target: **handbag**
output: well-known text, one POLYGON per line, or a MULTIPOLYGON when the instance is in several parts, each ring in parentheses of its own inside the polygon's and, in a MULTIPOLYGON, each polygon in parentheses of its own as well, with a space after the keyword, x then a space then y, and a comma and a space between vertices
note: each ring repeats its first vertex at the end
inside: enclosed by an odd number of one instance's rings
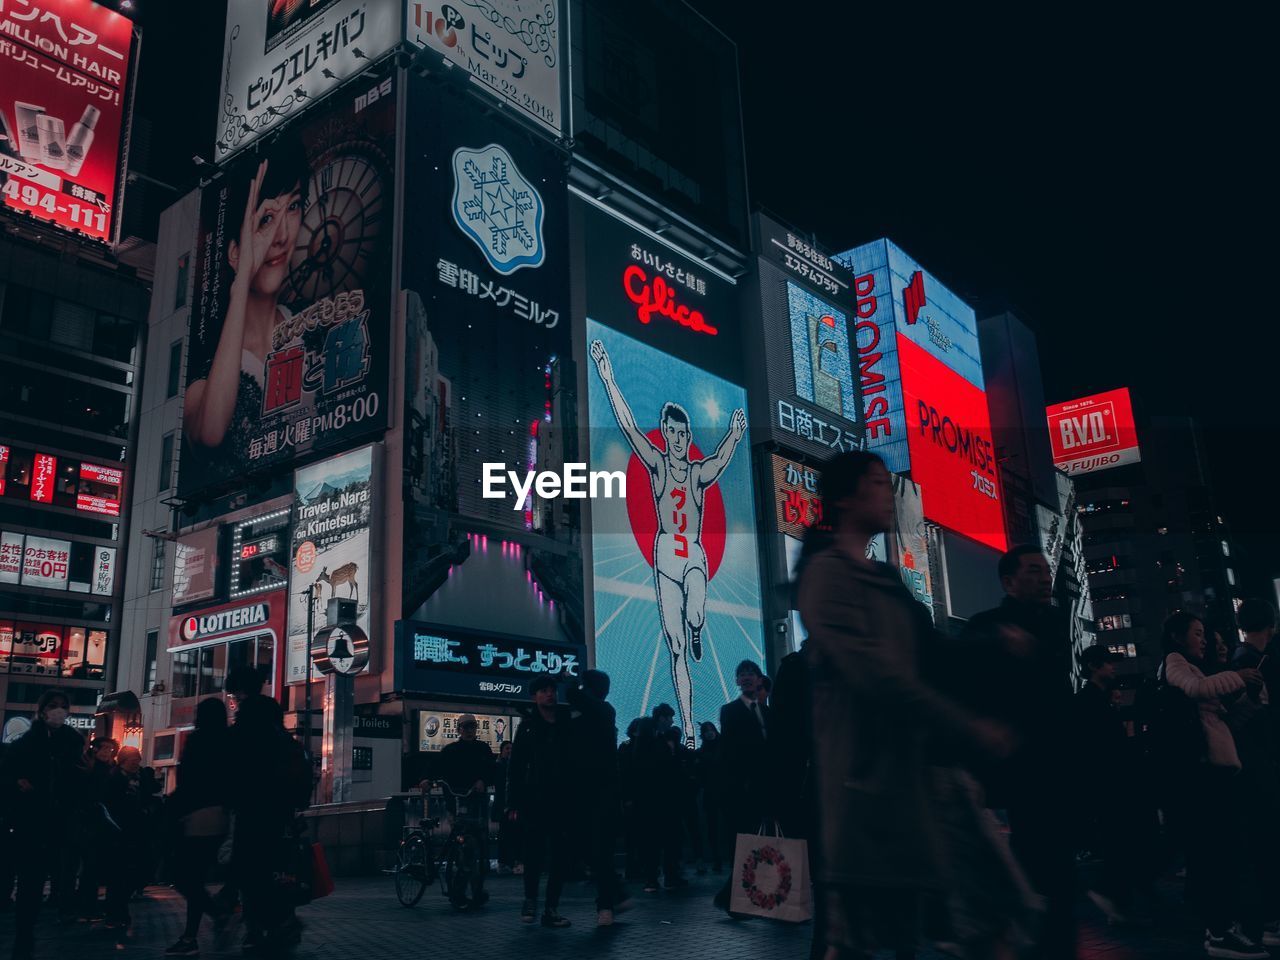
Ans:
POLYGON ((318 842, 313 842, 311 846, 313 866, 312 870, 313 876, 311 895, 312 899, 318 899, 330 895, 336 888, 324 853, 323 846, 318 842))
POLYGON ((738 834, 736 840, 729 909, 729 913, 758 916, 793 923, 801 923, 813 919, 813 904, 807 842, 800 839, 785 838, 775 822, 772 836, 765 833, 766 826, 762 824, 759 834, 738 834))

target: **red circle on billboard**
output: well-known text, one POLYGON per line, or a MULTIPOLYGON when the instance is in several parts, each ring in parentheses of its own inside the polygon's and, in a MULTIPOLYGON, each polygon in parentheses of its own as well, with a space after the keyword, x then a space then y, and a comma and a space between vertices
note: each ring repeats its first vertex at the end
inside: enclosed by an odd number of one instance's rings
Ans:
POLYGON ((183 623, 183 632, 185 639, 189 640, 194 639, 198 631, 198 623, 195 617, 190 617, 183 623))
MULTIPOLYGON (((627 511, 633 535, 639 548, 650 568, 654 563, 654 547, 658 526, 649 470, 633 452, 627 465, 627 511)), ((714 578, 722 561, 725 547, 726 519, 723 498, 717 482, 704 491, 703 516, 700 541, 707 558, 709 580, 714 578)), ((646 433, 647 438, 661 451, 665 451, 665 440, 658 427, 646 433)), ((696 444, 689 443, 689 458, 691 462, 704 458, 696 444)))

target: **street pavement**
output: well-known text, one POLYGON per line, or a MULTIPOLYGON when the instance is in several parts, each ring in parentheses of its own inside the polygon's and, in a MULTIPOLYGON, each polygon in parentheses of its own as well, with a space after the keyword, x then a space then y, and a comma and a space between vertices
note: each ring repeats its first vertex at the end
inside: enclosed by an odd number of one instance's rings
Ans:
MULTIPOLYGON (((293 954, 299 960, 338 960, 383 958, 481 960, 536 960, 594 957, 622 960, 783 960, 807 958, 811 925, 791 926, 763 920, 732 920, 711 906, 710 899, 720 881, 713 877, 697 877, 686 892, 646 896, 634 888, 635 907, 609 929, 596 929, 592 888, 581 882, 567 885, 560 911, 574 923, 569 929, 555 930, 519 923, 520 878, 490 877, 492 900, 476 914, 455 914, 434 886, 413 909, 398 904, 391 877, 340 879, 335 893, 298 911, 305 924, 302 944, 293 954)), ((88 960, 99 958, 158 958, 177 939, 184 917, 184 901, 168 887, 151 887, 146 899, 131 904, 135 927, 129 943, 120 951, 107 933, 80 923, 57 925, 50 910, 42 911, 37 958, 88 960)), ((1203 956, 1193 924, 1176 900, 1181 888, 1169 888, 1156 926, 1125 931, 1107 927, 1094 908, 1082 902, 1080 960, 1183 960, 1203 956)), ((239 936, 234 947, 222 954, 213 949, 207 920, 200 941, 202 957, 240 957, 239 936)), ((13 929, 12 912, 0 914, 0 960, 8 957, 13 929)), ((944 954, 922 949, 919 960, 939 960, 944 954)))

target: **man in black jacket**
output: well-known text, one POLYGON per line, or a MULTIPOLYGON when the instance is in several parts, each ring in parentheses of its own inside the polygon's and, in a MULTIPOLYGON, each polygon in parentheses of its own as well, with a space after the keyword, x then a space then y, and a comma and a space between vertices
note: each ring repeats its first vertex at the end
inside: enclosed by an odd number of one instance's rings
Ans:
POLYGON ((477 739, 478 723, 474 715, 464 714, 457 721, 459 739, 448 745, 441 751, 439 769, 450 790, 457 796, 472 792, 467 809, 477 812, 478 826, 471 832, 477 846, 477 864, 469 877, 463 877, 456 889, 450 891, 450 900, 460 911, 482 906, 490 899, 483 886, 488 867, 488 785, 494 781, 496 763, 489 745, 477 739), (471 896, 467 898, 466 883, 469 879, 471 896))
MULTIPOLYGON (((726 807, 725 818, 732 834, 757 833, 765 819, 772 814, 772 769, 767 760, 771 719, 770 708, 763 703, 763 672, 754 661, 744 660, 735 669, 735 681, 741 692, 739 697, 722 707, 720 713, 721 766, 726 807)), ((733 872, 715 898, 717 907, 727 910, 733 872)))
POLYGON ((1001 722, 1012 730, 1019 743, 1010 759, 986 776, 989 804, 1008 809, 1012 849, 1036 891, 1046 898, 1047 908, 1040 946, 1044 957, 1075 958, 1073 813, 1071 766, 1065 762, 1073 742, 1070 722, 1073 712, 1069 615, 1052 604, 1052 580, 1048 560, 1037 546, 1025 545, 1012 548, 999 560, 998 573, 1006 595, 1000 606, 972 617, 962 640, 976 649, 974 659, 987 665, 962 698, 978 714, 1001 722))
POLYGON ((521 922, 534 923, 541 874, 545 867, 548 876, 542 926, 562 929, 571 923, 558 913, 558 905, 572 854, 572 825, 577 817, 576 802, 579 790, 576 733, 568 706, 558 705, 556 681, 543 673, 530 683, 534 707, 517 732, 512 751, 509 817, 518 822, 525 842, 524 871, 524 900, 521 911, 521 922))

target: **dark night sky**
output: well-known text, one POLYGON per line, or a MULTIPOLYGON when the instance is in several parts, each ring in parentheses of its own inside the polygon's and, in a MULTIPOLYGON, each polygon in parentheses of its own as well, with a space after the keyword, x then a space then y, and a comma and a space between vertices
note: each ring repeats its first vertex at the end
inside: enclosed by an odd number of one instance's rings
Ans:
MULTIPOLYGON (((1276 24, 1223 5, 1152 18, 1135 10, 1068 8, 1054 21, 1022 8, 1007 14, 814 0, 794 5, 743 4, 738 0, 693 0, 693 6, 738 43, 751 198, 836 251, 886 234, 975 306, 1007 304, 1037 332, 1050 401, 1128 384, 1146 414, 1192 414, 1202 423, 1221 508, 1237 539, 1246 589, 1270 594, 1270 576, 1280 575, 1280 503, 1273 492, 1276 309, 1264 293, 1275 258, 1272 135, 1278 72, 1268 43, 1276 24)), ((153 139, 153 175, 181 185, 194 179, 191 152, 209 153, 222 37, 220 4, 147 1, 139 107, 174 133, 153 139)))

